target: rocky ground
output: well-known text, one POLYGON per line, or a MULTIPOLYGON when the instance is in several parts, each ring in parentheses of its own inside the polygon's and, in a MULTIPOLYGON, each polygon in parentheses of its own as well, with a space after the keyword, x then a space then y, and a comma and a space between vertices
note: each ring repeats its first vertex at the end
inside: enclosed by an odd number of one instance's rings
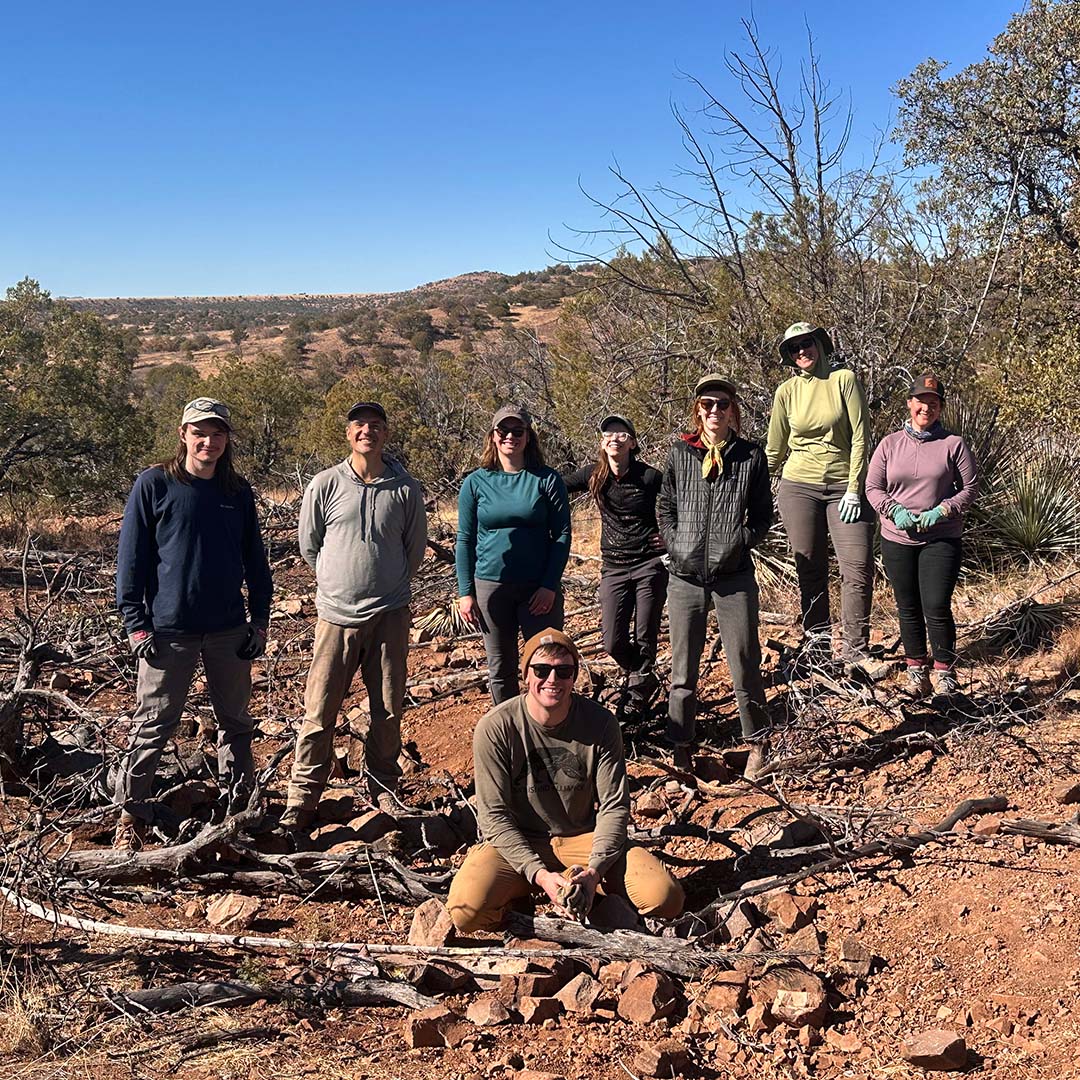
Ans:
MULTIPOLYGON (((179 940, 110 936, 54 925, 7 904, 0 925, 0 1069, 11 1078, 136 1076, 229 1077, 611 1077, 640 1076, 916 1077, 928 1067, 1010 1078, 1080 1076, 1079 829, 1069 830, 1080 794, 1080 632, 1068 626, 1021 654, 994 613, 1039 588, 1039 603, 1066 599, 1069 583, 1044 589, 1061 567, 1000 583, 969 579, 957 599, 965 630, 964 693, 952 702, 911 703, 902 696, 898 672, 873 688, 852 687, 836 671, 788 672, 793 627, 779 616, 763 627, 776 733, 776 772, 756 788, 737 780, 742 754, 722 655, 705 671, 703 743, 692 773, 673 770, 659 750, 660 715, 627 734, 637 839, 661 853, 686 886, 690 916, 672 925, 586 932, 551 918, 547 907, 521 913, 511 935, 461 943, 452 936, 438 897, 474 834, 469 807, 471 730, 486 706, 479 641, 436 636, 415 643, 404 735, 408 748, 399 820, 369 811, 351 769, 367 715, 362 692, 347 701, 340 742, 341 767, 324 802, 312 854, 298 861, 270 828, 281 807, 290 741, 298 719, 314 614, 310 578, 281 543, 272 653, 261 666, 254 706, 270 802, 264 825, 203 844, 215 794, 207 769, 211 716, 204 686, 197 684, 176 760, 163 771, 164 811, 154 853, 194 846, 168 870, 126 875, 108 860, 109 815, 99 804, 132 701, 132 674, 108 614, 108 557, 82 556, 81 570, 41 559, 25 598, 15 561, 0 577, 10 606, 42 614, 38 631, 66 656, 42 661, 34 684, 52 695, 29 701, 21 779, 9 781, 2 806, 6 888, 51 910, 119 926, 179 932, 179 940), (156 1013, 158 992, 182 984, 223 984, 240 1000, 156 1013), (183 940, 193 932, 294 941, 284 947, 183 940), (371 950, 317 951, 310 942, 369 943, 371 950), (357 996, 387 994, 407 1003, 354 1004, 357 996)), ((607 698, 611 668, 598 649, 594 562, 570 567, 569 625, 590 656, 580 689, 607 698)), ((417 615, 447 596, 447 567, 432 556, 418 598, 417 615)), ((3 642, 5 694, 19 653, 19 619, 3 642)), ((882 601, 876 638, 886 651, 896 630, 882 601)), ((608 902, 598 921, 628 928, 627 910, 608 902)), ((764 606, 787 610, 781 595, 764 606)))

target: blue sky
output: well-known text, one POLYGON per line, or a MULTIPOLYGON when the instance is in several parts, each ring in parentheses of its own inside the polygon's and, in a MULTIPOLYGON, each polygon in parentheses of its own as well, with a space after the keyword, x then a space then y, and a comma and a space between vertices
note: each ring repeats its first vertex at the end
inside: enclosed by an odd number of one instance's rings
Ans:
MULTIPOLYGON (((312 2, 146 4, 63 2, 6 9, 0 87, 5 105, 5 154, 0 169, 0 288, 30 274, 56 295, 118 296, 387 291, 482 268, 512 273, 554 262, 556 241, 573 242, 564 226, 596 227, 599 217, 577 187, 608 197, 616 190, 607 170, 613 159, 641 184, 672 180, 682 158, 669 104, 695 109, 701 96, 679 73, 696 75, 719 98, 732 92, 722 55, 745 44, 739 20, 752 12, 749 4, 578 0, 572 4, 312 2)), ((759 3, 754 11, 762 41, 779 49, 786 77, 796 74, 809 22, 832 88, 850 92, 856 116, 850 161, 864 150, 895 109, 889 88, 928 55, 962 66, 980 58, 1020 0, 911 0, 903 4, 829 0, 817 3, 759 3)))

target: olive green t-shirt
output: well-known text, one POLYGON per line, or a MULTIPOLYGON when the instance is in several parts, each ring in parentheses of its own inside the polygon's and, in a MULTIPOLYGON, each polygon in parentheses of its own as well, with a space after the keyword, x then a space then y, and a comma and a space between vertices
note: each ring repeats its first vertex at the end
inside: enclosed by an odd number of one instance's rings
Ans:
POLYGON ((531 882, 545 865, 530 841, 595 832, 589 863, 602 876, 625 851, 631 806, 620 729, 613 715, 595 702, 574 693, 567 718, 556 728, 544 728, 529 717, 524 693, 495 707, 479 721, 472 740, 479 825, 484 839, 495 846, 505 859, 531 882))

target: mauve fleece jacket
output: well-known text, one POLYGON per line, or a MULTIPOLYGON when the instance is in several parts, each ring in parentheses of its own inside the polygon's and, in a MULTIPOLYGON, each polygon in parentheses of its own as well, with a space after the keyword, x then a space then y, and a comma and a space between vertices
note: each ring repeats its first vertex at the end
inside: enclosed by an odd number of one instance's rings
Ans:
POLYGON ((883 438, 872 455, 867 474, 865 490, 866 497, 880 516, 882 538, 901 544, 920 545, 941 538, 956 538, 962 534, 963 515, 973 504, 977 494, 978 474, 974 457, 962 438, 937 424, 930 439, 920 440, 903 428, 883 438), (927 531, 901 530, 892 522, 891 512, 898 503, 916 515, 942 504, 948 511, 948 515, 927 531))

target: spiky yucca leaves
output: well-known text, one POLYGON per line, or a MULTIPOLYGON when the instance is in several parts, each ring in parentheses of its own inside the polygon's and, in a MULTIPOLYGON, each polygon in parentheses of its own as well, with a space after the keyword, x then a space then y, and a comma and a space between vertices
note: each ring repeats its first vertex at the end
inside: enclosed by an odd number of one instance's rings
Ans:
POLYGON ((1031 598, 1025 598, 995 613, 985 624, 987 644, 999 651, 1029 651, 1049 643, 1058 631, 1075 619, 1078 605, 1075 600, 1050 603, 1040 603, 1031 598))
POLYGON ((1080 451, 1069 443, 1044 439, 1005 451, 999 461, 996 473, 987 478, 967 526, 966 536, 975 552, 990 562, 1040 559, 1080 553, 1080 451))
POLYGON ((964 544, 972 560, 991 569, 996 564, 1039 559, 1080 552, 1080 447, 1073 438, 1053 432, 1037 439, 1021 429, 1008 427, 1001 421, 1000 410, 992 395, 973 386, 958 393, 950 403, 945 425, 964 438, 977 460, 979 471, 979 496, 965 523, 964 544))
POLYGON ((778 518, 771 527, 760 545, 753 549, 752 554, 756 578, 761 589, 769 589, 780 585, 791 584, 798 581, 793 557, 786 535, 778 518))

